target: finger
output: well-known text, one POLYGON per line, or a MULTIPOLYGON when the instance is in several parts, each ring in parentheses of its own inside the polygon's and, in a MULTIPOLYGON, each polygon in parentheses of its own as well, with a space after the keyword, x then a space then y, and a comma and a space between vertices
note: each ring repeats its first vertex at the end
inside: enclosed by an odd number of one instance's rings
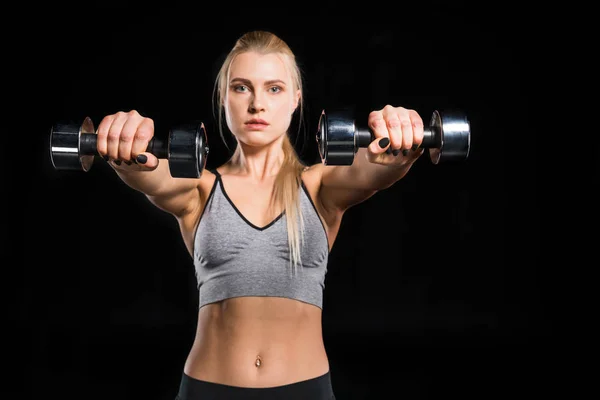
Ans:
POLYGON ((136 163, 141 167, 146 170, 153 170, 157 168, 159 164, 159 161, 157 157, 151 153, 147 152, 142 152, 137 155, 135 159, 136 163))
POLYGON ((98 126, 96 130, 97 138, 97 149, 98 153, 102 156, 106 156, 108 151, 107 144, 107 138, 109 129, 115 117, 114 115, 108 115, 103 118, 98 126))
POLYGON ((112 159, 119 159, 119 143, 122 130, 124 125, 127 120, 127 115, 121 112, 117 112, 108 130, 107 139, 107 155, 112 159))
POLYGON ((408 148, 416 149, 422 144, 424 136, 424 126, 423 121, 420 115, 414 110, 409 110, 409 113, 412 125, 413 134, 413 138, 411 146, 407 147, 408 148))
POLYGON ((413 144, 414 136, 413 123, 411 117, 411 110, 401 107, 397 109, 397 110, 402 132, 402 136, 401 147, 403 150, 407 150, 411 148, 413 144))
POLYGON ((137 127, 137 131, 135 136, 133 140, 131 151, 131 157, 134 158, 141 153, 146 151, 150 140, 151 140, 154 135, 154 123, 152 119, 148 118, 144 118, 141 123, 137 127))
POLYGON ((389 135, 385 120, 383 116, 383 112, 380 110, 376 111, 372 111, 369 115, 368 120, 368 126, 374 136, 374 140, 379 139, 386 137, 389 138, 389 135))
POLYGON ((388 130, 391 144, 390 147, 392 151, 392 154, 397 155, 399 150, 402 149, 403 143, 403 137, 404 133, 402 129, 402 118, 404 109, 400 107, 396 108, 388 105, 384 107, 383 112, 383 116, 385 120, 386 124, 386 129, 388 130))
POLYGON ((383 110, 377 110, 371 112, 368 117, 368 127, 373 136, 373 140, 367 149, 368 149, 368 157, 372 163, 381 153, 379 150, 383 145, 383 151, 389 154, 391 153, 391 148, 389 138, 389 134, 383 114, 383 110), (381 147, 379 144, 379 140, 385 138, 388 140, 381 143, 381 147))
POLYGON ((390 141, 388 137, 384 137, 382 138, 378 138, 372 141, 367 148, 369 156, 369 161, 373 161, 381 154, 385 153, 389 147, 390 141))
POLYGON ((132 156, 132 144, 137 133, 139 124, 141 123, 141 119, 135 116, 129 116, 124 122, 121 128, 121 132, 119 136, 118 145, 118 158, 125 161, 129 161, 132 156))

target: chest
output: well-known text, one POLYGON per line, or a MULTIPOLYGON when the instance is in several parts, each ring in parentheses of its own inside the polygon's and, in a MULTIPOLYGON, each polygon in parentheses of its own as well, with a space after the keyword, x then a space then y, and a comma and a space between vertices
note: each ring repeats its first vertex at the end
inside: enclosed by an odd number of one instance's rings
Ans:
POLYGON ((281 206, 273 204, 272 201, 274 182, 262 183, 251 183, 233 178, 226 181, 222 180, 221 182, 223 193, 236 211, 253 226, 260 228, 264 227, 272 223, 283 211, 281 206))

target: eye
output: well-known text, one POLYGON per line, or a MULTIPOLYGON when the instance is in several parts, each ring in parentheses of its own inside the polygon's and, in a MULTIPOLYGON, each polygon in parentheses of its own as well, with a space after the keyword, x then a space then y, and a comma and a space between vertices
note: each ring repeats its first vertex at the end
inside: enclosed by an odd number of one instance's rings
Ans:
POLYGON ((243 85, 235 85, 234 87, 234 91, 239 92, 244 92, 248 90, 249 90, 247 86, 243 85))
POLYGON ((282 88, 278 86, 274 86, 270 88, 269 87, 269 91, 273 93, 277 93, 282 91, 282 88))

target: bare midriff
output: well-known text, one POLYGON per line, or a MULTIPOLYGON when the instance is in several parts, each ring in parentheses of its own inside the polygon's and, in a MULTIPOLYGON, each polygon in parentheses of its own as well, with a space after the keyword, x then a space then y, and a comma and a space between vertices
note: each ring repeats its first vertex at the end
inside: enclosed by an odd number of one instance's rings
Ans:
POLYGON ((322 310, 316 306, 286 298, 264 297, 240 297, 202 306, 199 311, 197 331, 194 342, 185 364, 184 372, 193 378, 210 382, 243 387, 268 387, 279 386, 314 378, 322 375, 329 371, 328 360, 322 336, 322 310))

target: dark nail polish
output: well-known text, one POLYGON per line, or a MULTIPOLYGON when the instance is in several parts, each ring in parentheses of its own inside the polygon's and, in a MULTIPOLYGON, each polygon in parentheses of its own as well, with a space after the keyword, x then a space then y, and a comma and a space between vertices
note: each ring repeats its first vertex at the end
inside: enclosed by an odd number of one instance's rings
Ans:
POLYGON ((131 161, 127 161, 127 160, 123 162, 127 165, 131 165, 133 163, 131 161))
POLYGON ((402 154, 405 156, 409 155, 408 154, 408 150, 407 149, 403 149, 405 150, 402 150, 402 154))
POLYGON ((114 160, 114 163, 117 165, 121 165, 121 160, 114 160))
POLYGON ((385 148, 389 143, 390 142, 389 138, 385 138, 385 137, 381 139, 380 139, 378 143, 381 148, 385 148))
POLYGON ((143 164, 145 164, 147 161, 147 156, 143 154, 139 154, 136 159, 138 163, 143 164))
POLYGON ((400 150, 398 149, 394 150, 393 149, 392 153, 395 157, 396 156, 400 153, 400 150))
POLYGON ((414 144, 411 148, 412 151, 415 151, 420 147, 416 144, 414 144))
POLYGON ((107 162, 110 160, 108 155, 106 155, 102 156, 103 159, 107 162))

